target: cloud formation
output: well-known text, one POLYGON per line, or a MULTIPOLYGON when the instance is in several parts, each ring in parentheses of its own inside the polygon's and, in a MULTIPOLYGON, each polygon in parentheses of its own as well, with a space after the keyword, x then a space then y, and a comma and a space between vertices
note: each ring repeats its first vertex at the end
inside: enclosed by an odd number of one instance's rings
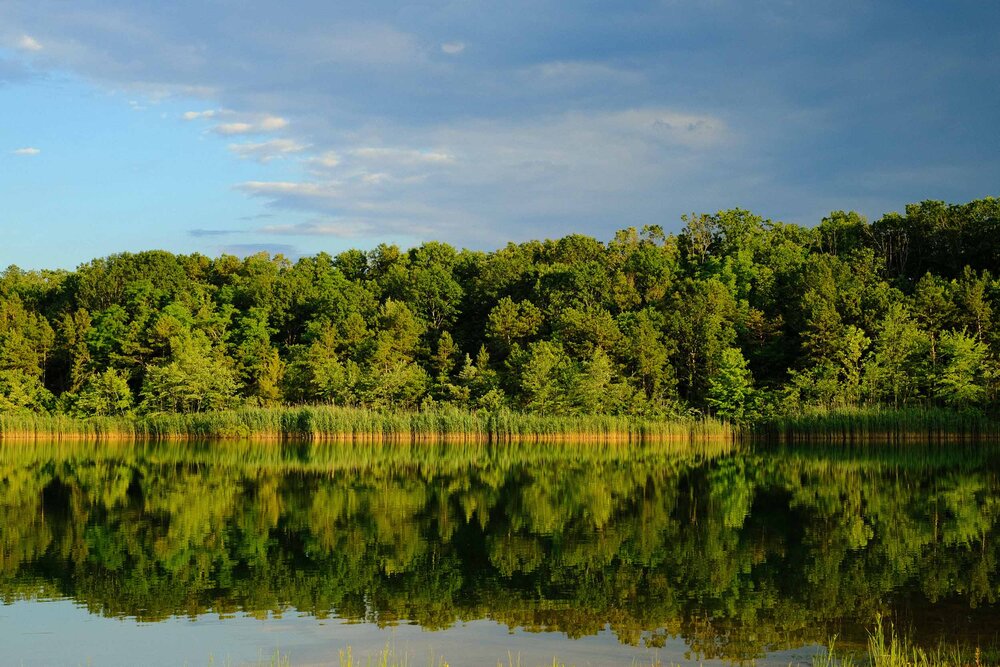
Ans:
POLYGON ((223 112, 219 110, 209 109, 211 110, 195 111, 188 111, 182 114, 182 118, 187 121, 191 121, 201 119, 209 119, 214 118, 223 112))
POLYGON ((350 221, 342 219, 326 218, 328 219, 318 219, 298 224, 272 225, 261 227, 255 231, 264 234, 284 236, 331 236, 341 238, 359 237, 370 231, 373 227, 368 223, 356 220, 350 221))
POLYGON ((285 118, 269 115, 264 115, 257 119, 246 121, 238 121, 218 124, 211 129, 216 133, 227 136, 249 134, 260 134, 280 130, 288 126, 288 122, 285 118))
POLYGON ((244 233, 239 230, 227 229, 206 229, 198 228, 188 230, 189 235, 196 238, 215 237, 229 236, 244 233))
POLYGON ((992 130, 1000 110, 1000 49, 993 28, 1000 20, 1000 4, 963 2, 955 7, 921 7, 899 0, 848 7, 817 3, 657 2, 625 7, 568 6, 555 0, 513 0, 502 7, 466 2, 419 8, 378 0, 350 5, 304 0, 295 11, 261 0, 247 0, 236 12, 229 5, 177 0, 166 13, 124 0, 79 0, 68 13, 59 0, 6 0, 2 40, 40 71, 71 71, 108 90, 126 90, 131 99, 180 97, 180 118, 196 124, 239 159, 258 162, 233 168, 260 170, 232 186, 270 212, 294 220, 261 233, 337 238, 340 232, 417 238, 434 237, 474 245, 572 231, 608 236, 615 227, 653 223, 677 226, 680 213, 738 206, 797 221, 814 222, 832 206, 875 214, 927 196, 958 200, 994 193, 1000 166, 1000 137, 992 130), (39 50, 17 42, 30 35, 39 50))
POLYGON ((25 34, 18 39, 16 43, 17 48, 25 51, 34 52, 42 51, 43 47, 42 44, 38 42, 35 38, 25 34))
POLYGON ((12 153, 17 156, 35 156, 41 154, 41 149, 34 147, 24 147, 13 150, 12 153))
POLYGON ((263 142, 252 142, 228 145, 229 150, 242 159, 253 159, 260 163, 265 164, 273 160, 300 153, 306 150, 307 146, 291 139, 275 139, 263 142))

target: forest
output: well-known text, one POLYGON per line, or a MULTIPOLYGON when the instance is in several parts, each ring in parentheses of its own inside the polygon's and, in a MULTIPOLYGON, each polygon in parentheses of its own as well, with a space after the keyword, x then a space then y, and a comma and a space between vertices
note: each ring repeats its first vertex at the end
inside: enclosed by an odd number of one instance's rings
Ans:
POLYGON ((836 211, 812 227, 768 220, 741 209, 686 216, 681 232, 669 235, 659 226, 622 229, 608 242, 581 235, 515 244, 490 252, 461 250, 437 241, 404 250, 392 245, 305 257, 177 255, 162 251, 116 254, 67 270, 23 271, 12 265, 0 275, 0 412, 100 416, 193 413, 249 406, 328 405, 419 410, 445 405, 475 411, 507 410, 552 415, 711 416, 740 424, 810 409, 938 407, 992 413, 1000 395, 1000 199, 990 197, 960 205, 928 200, 870 222, 857 213, 836 211))

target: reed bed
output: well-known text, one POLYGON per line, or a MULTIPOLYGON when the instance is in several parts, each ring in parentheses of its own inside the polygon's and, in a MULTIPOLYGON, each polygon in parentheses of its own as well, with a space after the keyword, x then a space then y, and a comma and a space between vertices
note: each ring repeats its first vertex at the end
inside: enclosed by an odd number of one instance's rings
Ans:
POLYGON ((983 667, 997 664, 994 656, 986 657, 978 647, 974 649, 957 644, 951 645, 941 642, 936 647, 929 649, 922 648, 898 634, 892 624, 884 622, 881 617, 877 617, 873 629, 869 631, 866 649, 861 655, 853 655, 849 653, 836 653, 832 641, 826 652, 813 659, 813 667, 983 667))
POLYGON ((670 439, 690 441, 711 440, 735 441, 738 436, 737 430, 728 423, 710 418, 652 418, 604 415, 552 416, 507 411, 475 412, 452 409, 417 411, 383 411, 331 406, 306 406, 277 408, 255 408, 203 413, 153 415, 133 418, 74 418, 66 416, 25 413, 0 414, 0 439, 11 440, 47 439, 140 440, 188 440, 253 439, 370 442, 562 442, 635 442, 670 439))
POLYGON ((753 431, 753 437, 758 440, 784 442, 858 443, 885 442, 892 443, 927 442, 979 442, 1000 441, 1000 415, 970 410, 963 411, 940 408, 901 408, 872 407, 827 410, 813 409, 798 414, 780 416, 757 426, 753 431))

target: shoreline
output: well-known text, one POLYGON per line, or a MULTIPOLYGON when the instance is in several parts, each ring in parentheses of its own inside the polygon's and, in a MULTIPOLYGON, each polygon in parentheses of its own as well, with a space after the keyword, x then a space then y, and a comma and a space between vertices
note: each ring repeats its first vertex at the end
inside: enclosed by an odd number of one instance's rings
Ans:
POLYGON ((453 409, 438 409, 419 411, 385 411, 321 405, 242 409, 212 412, 164 414, 144 416, 79 418, 70 416, 23 413, 0 414, 0 443, 43 439, 115 441, 217 441, 251 439, 270 441, 302 441, 348 443, 560 443, 564 442, 626 444, 657 441, 692 442, 700 441, 839 444, 848 445, 869 442, 900 444, 925 442, 950 443, 1000 441, 1000 418, 991 414, 934 408, 924 409, 904 408, 836 409, 780 417, 749 426, 739 425, 710 417, 651 417, 608 415, 555 416, 505 411, 475 412, 453 409))

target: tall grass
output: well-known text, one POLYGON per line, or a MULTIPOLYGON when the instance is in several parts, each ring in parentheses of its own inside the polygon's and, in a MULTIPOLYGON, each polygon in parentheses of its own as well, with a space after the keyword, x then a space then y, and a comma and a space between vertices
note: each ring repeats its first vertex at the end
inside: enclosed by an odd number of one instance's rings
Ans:
POLYGON ((605 415, 551 416, 508 411, 476 412, 453 409, 440 409, 421 411, 385 411, 329 406, 253 408, 216 412, 156 415, 132 418, 99 418, 81 419, 64 416, 27 413, 0 414, 0 439, 193 440, 258 438, 265 439, 335 440, 362 442, 414 442, 438 440, 476 442, 553 441, 609 441, 632 442, 663 439, 691 440, 735 440, 738 434, 732 425, 710 418, 653 418, 605 415))
POLYGON ((971 649, 940 643, 934 649, 924 649, 898 635, 893 625, 885 622, 880 616, 875 619, 875 625, 868 635, 867 650, 862 656, 846 655, 837 656, 833 641, 825 653, 814 658, 812 667, 852 667, 864 665, 871 667, 983 667, 984 663, 982 654, 979 648, 971 649))
POLYGON ((890 442, 1000 441, 1000 415, 970 410, 963 411, 941 408, 904 408, 868 407, 864 408, 813 409, 797 414, 780 416, 758 425, 753 432, 754 438, 784 442, 808 442, 845 443, 883 441, 890 442))

